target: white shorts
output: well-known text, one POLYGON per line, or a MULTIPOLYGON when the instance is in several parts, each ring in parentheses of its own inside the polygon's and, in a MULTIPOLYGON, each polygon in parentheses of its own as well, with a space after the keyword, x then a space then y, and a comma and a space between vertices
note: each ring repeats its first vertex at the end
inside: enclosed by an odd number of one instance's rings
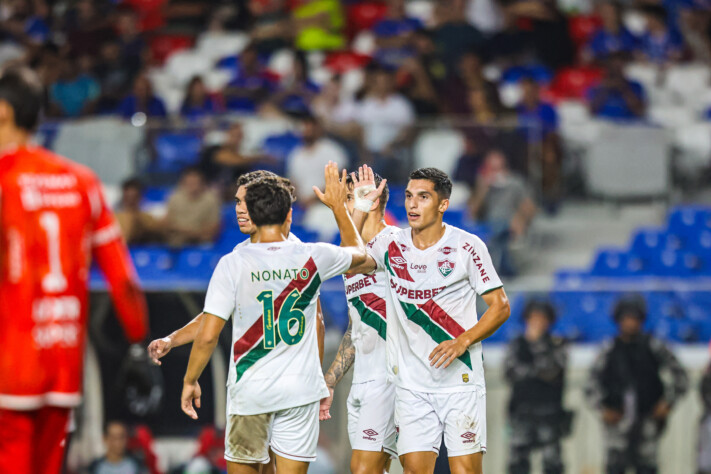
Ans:
POLYGON ((275 454, 284 458, 298 461, 311 462, 315 461, 316 457, 319 428, 318 416, 319 412, 319 401, 307 405, 281 410, 276 412, 256 415, 228 415, 225 433, 225 457, 227 461, 244 464, 251 464, 258 463, 265 464, 269 462, 269 448, 271 447, 275 454))
POLYGON ((395 405, 395 423, 398 431, 397 450, 399 455, 415 452, 438 452, 443 436, 449 457, 467 455, 486 451, 486 413, 485 392, 474 391, 449 393, 431 393, 411 391, 397 386, 395 405))
POLYGON ((396 433, 394 419, 395 386, 384 380, 376 380, 363 383, 353 384, 347 401, 348 421, 348 431, 352 450, 373 451, 384 451, 396 457, 396 433))

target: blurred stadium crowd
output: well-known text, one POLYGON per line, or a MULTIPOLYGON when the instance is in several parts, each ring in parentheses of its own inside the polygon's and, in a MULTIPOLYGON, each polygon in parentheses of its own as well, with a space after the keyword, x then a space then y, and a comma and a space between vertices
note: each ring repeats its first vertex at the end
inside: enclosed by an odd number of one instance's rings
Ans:
MULTIPOLYGON (((46 88, 45 121, 38 138, 51 147, 68 124, 114 117, 143 132, 132 177, 121 176, 114 193, 117 215, 143 283, 148 288, 203 290, 218 259, 242 239, 231 203, 235 178, 248 170, 266 168, 291 178, 298 194, 292 231, 304 241, 333 240, 335 228, 315 202, 310 186, 321 184, 323 165, 330 159, 349 169, 365 161, 390 181, 392 201, 387 218, 392 223, 407 223, 401 200, 408 171, 417 166, 439 166, 458 182, 446 221, 483 237, 502 276, 514 276, 523 272, 510 248, 525 241, 532 221, 542 213, 554 216, 566 199, 584 196, 637 197, 597 185, 619 175, 627 187, 642 182, 640 196, 669 196, 673 187, 691 195, 707 186, 711 161, 711 3, 707 0, 467 0, 220 0, 4 0, 0 2, 0 64, 26 63, 39 73, 46 88), (627 151, 648 140, 661 157, 620 153, 605 163, 605 142, 627 151), (642 138, 614 134, 625 128, 642 133, 642 138), (638 168, 618 169, 621 160, 637 163, 638 168), (601 179, 584 155, 603 167, 601 179)), ((624 248, 600 247, 587 269, 559 269, 547 298, 558 312, 551 331, 569 341, 598 343, 617 333, 611 316, 622 287, 640 290, 647 304, 645 329, 667 342, 705 342, 711 339, 711 302, 707 288, 695 284, 711 275, 711 209, 701 204, 674 207, 662 226, 638 228, 624 248)), ((321 294, 328 325, 345 330, 347 318, 343 289, 330 287, 321 294)), ((514 297, 511 320, 491 340, 495 342, 516 341, 516 335, 526 332, 525 293, 514 297)), ((127 428, 117 422, 106 429, 107 456, 122 459, 127 428)), ((201 436, 200 456, 212 463, 221 435, 210 432, 201 436)), ((140 453, 138 438, 151 435, 139 430, 128 448, 140 453)), ((151 454, 139 455, 150 466, 151 454)))

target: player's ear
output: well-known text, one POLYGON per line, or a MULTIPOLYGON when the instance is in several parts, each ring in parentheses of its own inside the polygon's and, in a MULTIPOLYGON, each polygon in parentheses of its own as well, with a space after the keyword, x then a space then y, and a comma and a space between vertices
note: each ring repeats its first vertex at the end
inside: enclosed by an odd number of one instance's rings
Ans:
POLYGON ((0 124, 6 124, 11 123, 14 119, 14 112, 12 108, 9 103, 5 100, 0 100, 0 124))
POLYGON ((442 199, 439 204, 439 212, 443 213, 448 209, 450 201, 448 200, 450 199, 442 199))
POLYGON ((378 209, 380 205, 380 198, 376 199, 370 209, 371 212, 374 211, 378 209))

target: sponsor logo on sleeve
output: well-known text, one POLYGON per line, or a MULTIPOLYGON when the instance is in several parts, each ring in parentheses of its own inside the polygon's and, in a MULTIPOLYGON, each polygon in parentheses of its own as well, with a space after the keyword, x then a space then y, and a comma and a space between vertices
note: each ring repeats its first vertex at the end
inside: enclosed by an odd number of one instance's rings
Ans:
POLYGON ((441 260, 437 262, 438 266, 438 268, 443 277, 447 277, 453 272, 455 265, 455 263, 447 259, 443 260, 441 260))

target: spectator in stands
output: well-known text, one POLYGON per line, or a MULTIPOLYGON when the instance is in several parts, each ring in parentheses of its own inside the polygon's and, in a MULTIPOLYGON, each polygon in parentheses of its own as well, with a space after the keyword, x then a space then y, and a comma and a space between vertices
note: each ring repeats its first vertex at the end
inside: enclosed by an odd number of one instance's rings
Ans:
POLYGON ((641 59, 650 62, 663 65, 678 61, 682 58, 684 51, 684 45, 683 40, 677 31, 669 27, 667 12, 663 6, 659 5, 647 5, 642 9, 645 19, 645 31, 640 39, 640 48, 638 56, 641 59))
POLYGON ((64 23, 67 43, 73 56, 78 57, 86 54, 92 57, 97 56, 103 43, 114 38, 115 34, 111 24, 110 5, 106 3, 89 0, 78 0, 67 12, 64 23))
POLYGON ((45 1, 16 1, 3 5, 6 9, 2 17, 4 21, 2 21, 0 31, 0 39, 6 40, 12 40, 19 44, 34 46, 38 46, 44 43, 50 39, 51 33, 48 21, 49 13, 49 9, 45 1))
POLYGON ((437 53, 430 33, 422 28, 413 33, 412 39, 415 55, 404 60, 397 73, 397 82, 400 86, 400 90, 412 104, 418 117, 437 115, 441 109, 440 98, 437 91, 445 79, 446 69, 444 64, 437 53))
POLYGON ((186 90, 185 97, 180 109, 180 115, 189 120, 197 120, 207 116, 210 116, 221 112, 219 103, 214 97, 208 94, 203 79, 199 76, 194 76, 187 85, 186 90))
POLYGON ((50 113, 55 116, 75 118, 88 113, 100 94, 100 87, 98 83, 92 76, 81 71, 79 61, 86 61, 88 57, 84 56, 78 61, 70 55, 66 55, 63 59, 58 80, 50 88, 50 113))
POLYGON ((117 41, 108 41, 102 46, 99 57, 94 68, 94 73, 101 87, 101 94, 96 107, 97 112, 102 113, 110 113, 116 110, 120 102, 129 90, 133 81, 133 75, 130 69, 126 67, 125 63, 122 57, 121 46, 117 41))
POLYGON ((524 179, 510 170, 506 158, 500 150, 491 150, 485 157, 469 201, 469 209, 472 216, 491 226, 492 235, 490 250, 493 262, 501 274, 513 276, 516 272, 515 266, 510 256, 509 247, 511 243, 525 234, 536 212, 536 207, 524 179))
POLYGON ((133 92, 122 100, 118 108, 118 113, 123 117, 130 120, 136 113, 143 113, 148 118, 164 118, 168 115, 165 106, 162 100, 153 94, 152 86, 147 76, 142 74, 135 78, 133 86, 133 92))
POLYGON ((295 148, 287 158, 287 176, 295 188, 298 201, 304 208, 318 202, 312 190, 312 186, 320 186, 324 185, 323 178, 314 171, 323 169, 330 160, 336 162, 340 169, 348 167, 348 160, 342 148, 332 140, 325 137, 319 120, 313 116, 309 115, 303 118, 301 122, 301 132, 303 144, 295 148))
POLYGON ((464 114, 472 112, 469 106, 468 98, 470 90, 484 88, 488 96, 492 98, 498 105, 499 97, 498 90, 495 84, 484 77, 483 70, 482 60, 479 54, 473 51, 466 51, 460 58, 456 70, 448 79, 444 88, 444 96, 446 107, 446 111, 451 114, 464 114))
POLYGON ((352 98, 346 96, 342 92, 342 81, 340 76, 336 75, 329 80, 322 88, 318 96, 314 98, 311 106, 314 115, 318 118, 326 131, 341 138, 359 140, 361 136, 362 129, 356 120, 357 104, 352 98))
POLYGON ((260 153, 250 153, 244 150, 244 132, 241 122, 233 122, 226 133, 225 139, 221 144, 207 146, 201 153, 200 169, 208 181, 220 184, 224 187, 228 187, 241 175, 250 171, 255 164, 268 162, 271 158, 260 153))
POLYGON ((641 84, 633 80, 627 79, 624 74, 624 57, 618 53, 610 56, 606 63, 606 72, 601 83, 591 88, 587 94, 588 103, 592 115, 603 118, 612 119, 621 119, 626 120, 643 118, 645 114, 645 103, 646 99, 644 90, 641 84))
POLYGON ((405 16, 405 0, 387 0, 387 13, 383 18, 373 25, 372 31, 375 36, 377 49, 374 56, 377 62, 391 68, 402 66, 405 60, 414 56, 413 40, 414 32, 424 27, 418 19, 405 16))
POLYGON ((624 296, 616 303, 613 314, 619 333, 612 341, 608 341, 594 363, 585 390, 586 399, 593 408, 600 411, 604 427, 603 441, 606 451, 606 473, 623 473, 630 469, 635 469, 637 473, 658 473, 659 440, 662 435, 672 407, 688 389, 688 377, 678 360, 665 344, 644 331, 643 327, 647 314, 645 303, 641 295, 624 296))
POLYGON ((164 219, 164 224, 167 234, 167 243, 174 247, 178 247, 190 244, 204 244, 213 242, 219 232, 221 219, 220 210, 221 202, 217 193, 208 187, 205 177, 199 168, 191 167, 184 170, 177 187, 168 200, 166 215, 164 219))
POLYGON ((522 99, 516 108, 517 115, 519 123, 526 127, 528 142, 534 145, 534 149, 541 151, 536 155, 540 163, 544 207, 550 211, 554 210, 560 197, 560 188, 562 155, 558 130, 558 114, 553 106, 541 100, 540 95, 540 87, 537 81, 530 77, 526 77, 521 81, 522 93, 522 99))
POLYGON ((255 47, 259 53, 270 54, 278 50, 289 46, 293 35, 291 19, 285 5, 284 0, 273 0, 269 1, 250 1, 246 2, 253 19, 249 33, 255 47))
POLYGON ((142 474, 144 471, 144 467, 139 465, 137 461, 130 457, 127 453, 128 429, 125 423, 118 421, 111 421, 106 424, 104 431, 104 442, 106 449, 106 454, 102 457, 92 462, 88 469, 89 474, 105 474, 110 473, 133 474, 142 474))
POLYGON ((484 38, 481 32, 468 22, 466 14, 466 0, 445 0, 437 3, 436 8, 436 13, 438 24, 433 33, 436 46, 449 72, 453 72, 457 67, 460 57, 466 52, 481 51, 484 45, 484 38))
POLYGON ((223 92, 227 109, 234 111, 255 112, 265 99, 276 90, 275 78, 266 71, 260 63, 257 50, 254 45, 250 45, 242 51, 239 57, 236 75, 228 84, 223 92))
POLYGON ((266 113, 284 113, 294 115, 303 114, 309 112, 311 102, 318 93, 320 89, 310 78, 305 56, 303 52, 297 52, 294 57, 292 72, 281 79, 279 91, 272 95, 267 105, 260 111, 263 115, 266 113))
POLYGON ((306 0, 297 5, 292 12, 292 18, 294 34, 294 44, 296 48, 302 51, 337 50, 342 49, 346 46, 346 38, 343 31, 346 24, 340 0, 306 0))
POLYGON ((147 57, 149 53, 147 44, 138 26, 138 19, 136 14, 132 9, 125 8, 120 11, 118 15, 115 27, 118 35, 117 41, 121 51, 120 55, 123 66, 132 77, 138 74, 147 61, 147 57))
POLYGON ((584 50, 584 56, 587 61, 603 62, 611 53, 624 53, 631 57, 634 52, 638 49, 639 41, 625 26, 622 20, 622 6, 618 0, 607 0, 598 4, 597 11, 602 21, 602 27, 594 33, 584 50))
POLYGON ((694 60, 707 63, 711 63, 711 11, 701 5, 696 5, 693 7, 682 10, 680 17, 681 26, 680 30, 689 49, 694 60))
POLYGON ((563 393, 567 363, 567 345, 564 339, 550 335, 550 330, 556 319, 555 309, 549 302, 533 300, 527 303, 523 315, 526 331, 509 343, 504 362, 505 377, 512 389, 508 407, 508 418, 510 429, 508 472, 512 474, 529 474, 531 470, 530 456, 538 449, 542 455, 543 472, 547 474, 562 474, 564 470, 562 459, 561 439, 570 432, 571 414, 563 409, 563 393))
POLYGON ((148 213, 142 210, 141 205, 143 197, 143 186, 141 181, 137 178, 131 178, 122 182, 122 194, 121 199, 115 213, 116 218, 121 229, 122 234, 129 245, 153 242, 157 241, 161 239, 161 230, 159 221, 148 213))
POLYGON ((373 72, 372 83, 367 92, 366 96, 356 107, 356 119, 363 129, 363 138, 365 149, 372 154, 374 170, 383 176, 388 176, 393 181, 404 177, 407 166, 402 163, 401 148, 410 141, 415 115, 411 104, 401 95, 395 92, 393 74, 387 69, 380 67, 373 72))

